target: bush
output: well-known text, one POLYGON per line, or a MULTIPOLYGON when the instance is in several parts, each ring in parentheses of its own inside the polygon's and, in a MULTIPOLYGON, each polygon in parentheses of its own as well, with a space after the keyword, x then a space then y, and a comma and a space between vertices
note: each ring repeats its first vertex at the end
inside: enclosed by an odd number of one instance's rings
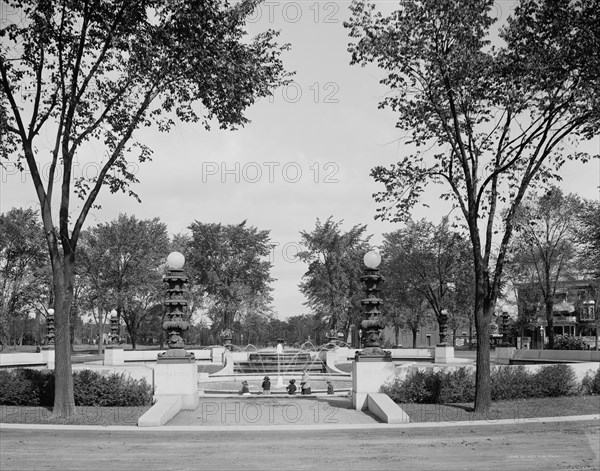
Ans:
POLYGON ((582 380, 582 394, 595 395, 600 394, 600 367, 592 374, 588 373, 582 380))
POLYGON ((565 335, 557 335, 554 340, 554 350, 588 350, 589 346, 585 343, 583 339, 571 336, 565 335))
MULTIPOLYGON (((152 390, 145 380, 135 380, 117 373, 105 376, 90 370, 83 370, 74 373, 73 377, 74 387, 74 397, 76 406, 138 406, 151 404, 152 399, 152 390)), ((54 371, 45 372, 29 369, 17 369, 12 371, 0 370, 0 404, 5 405, 40 406, 52 407, 54 400, 54 371)))
POLYGON ((12 372, 4 370, 0 370, 0 404, 5 405, 40 405, 39 397, 37 392, 34 388, 32 382, 23 374, 23 370, 19 369, 12 372))
POLYGON ((440 403, 460 403, 473 401, 475 397, 475 378, 473 373, 462 366, 460 369, 446 373, 441 375, 441 384, 438 401, 440 403))
POLYGON ((416 370, 403 381, 397 378, 391 383, 385 384, 379 389, 397 403, 434 403, 438 401, 441 380, 440 373, 434 372, 430 370, 424 371, 416 370))
POLYGON ((556 364, 540 368, 535 374, 536 393, 536 397, 550 397, 567 396, 577 394, 579 388, 577 383, 575 374, 573 370, 569 365, 563 364, 556 364))
MULTIPOLYGON (((580 388, 573 370, 569 365, 563 364, 543 366, 536 373, 531 373, 523 366, 507 366, 494 369, 491 373, 491 388, 492 400, 508 400, 533 398, 567 396, 577 394, 580 390, 587 394, 600 394, 600 369, 592 376, 587 376, 580 388)), ((473 372, 464 367, 457 370, 444 373, 431 370, 421 371, 416 371, 402 381, 397 378, 392 382, 382 386, 380 390, 398 403, 463 403, 475 401, 475 378, 473 372)))
POLYGON ((493 369, 491 373, 491 384, 492 400, 506 400, 531 398, 536 396, 537 390, 534 375, 527 370, 524 366, 504 366, 493 369))
POLYGON ((397 403, 435 403, 466 402, 473 401, 475 394, 475 384, 474 375, 464 367, 454 371, 444 373, 431 370, 421 371, 417 370, 402 381, 397 378, 392 382, 382 386, 380 390, 391 397, 397 403))
POLYGON ((76 405, 108 407, 115 406, 138 406, 150 404, 152 399, 152 393, 151 388, 144 379, 138 381, 124 375, 115 373, 108 376, 89 370, 82 370, 74 374, 74 393, 76 405))

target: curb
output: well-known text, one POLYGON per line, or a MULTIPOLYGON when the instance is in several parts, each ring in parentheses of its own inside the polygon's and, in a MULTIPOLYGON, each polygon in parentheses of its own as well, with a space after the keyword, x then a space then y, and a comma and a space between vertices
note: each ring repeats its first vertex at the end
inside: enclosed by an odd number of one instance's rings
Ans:
POLYGON ((169 431, 174 432, 258 432, 281 431, 302 431, 331 430, 335 431, 354 430, 381 430, 427 428, 462 427, 469 426, 473 427, 507 425, 520 425, 542 423, 578 422, 591 421, 600 421, 600 414, 593 415, 531 418, 525 419, 509 419, 443 422, 422 422, 403 424, 333 424, 296 425, 226 426, 160 426, 154 427, 120 426, 72 425, 24 424, 0 423, 0 431, 9 430, 41 430, 64 431, 104 431, 127 432, 140 432, 144 433, 169 431))

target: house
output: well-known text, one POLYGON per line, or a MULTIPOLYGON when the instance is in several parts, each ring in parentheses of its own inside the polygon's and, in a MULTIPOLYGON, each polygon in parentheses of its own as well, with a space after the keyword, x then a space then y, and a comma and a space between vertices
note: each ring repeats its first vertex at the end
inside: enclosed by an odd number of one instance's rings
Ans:
MULTIPOLYGON (((597 327, 597 310, 596 306, 599 293, 599 281, 589 278, 558 282, 553 299, 553 327, 555 335, 595 336, 597 327)), ((526 335, 530 335, 534 338, 539 336, 548 337, 548 323, 546 318, 542 294, 536 282, 518 285, 518 323, 526 335)))

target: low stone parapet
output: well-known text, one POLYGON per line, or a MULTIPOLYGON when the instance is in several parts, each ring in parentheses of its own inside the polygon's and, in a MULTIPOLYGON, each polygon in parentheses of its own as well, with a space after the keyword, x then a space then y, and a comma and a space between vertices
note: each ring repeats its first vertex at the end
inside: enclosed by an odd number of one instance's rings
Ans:
POLYGON ((379 418, 382 422, 392 424, 409 423, 410 421, 409 417, 403 409, 388 396, 382 393, 372 393, 367 395, 367 410, 374 415, 379 418))
POLYGON ((156 403, 138 419, 138 427, 157 427, 165 424, 182 410, 183 402, 181 396, 165 396, 158 399, 156 403))

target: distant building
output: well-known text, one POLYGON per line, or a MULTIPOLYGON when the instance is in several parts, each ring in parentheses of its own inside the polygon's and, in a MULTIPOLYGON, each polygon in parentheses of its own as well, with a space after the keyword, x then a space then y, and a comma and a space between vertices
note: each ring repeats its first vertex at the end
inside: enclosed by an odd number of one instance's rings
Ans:
MULTIPOLYGON (((553 327, 555 335, 592 336, 596 335, 596 301, 598 297, 598 280, 588 279, 558 282, 553 302, 553 327)), ((542 295, 536 283, 518 285, 518 320, 525 335, 535 338, 548 338, 547 330, 548 326, 542 295)))

